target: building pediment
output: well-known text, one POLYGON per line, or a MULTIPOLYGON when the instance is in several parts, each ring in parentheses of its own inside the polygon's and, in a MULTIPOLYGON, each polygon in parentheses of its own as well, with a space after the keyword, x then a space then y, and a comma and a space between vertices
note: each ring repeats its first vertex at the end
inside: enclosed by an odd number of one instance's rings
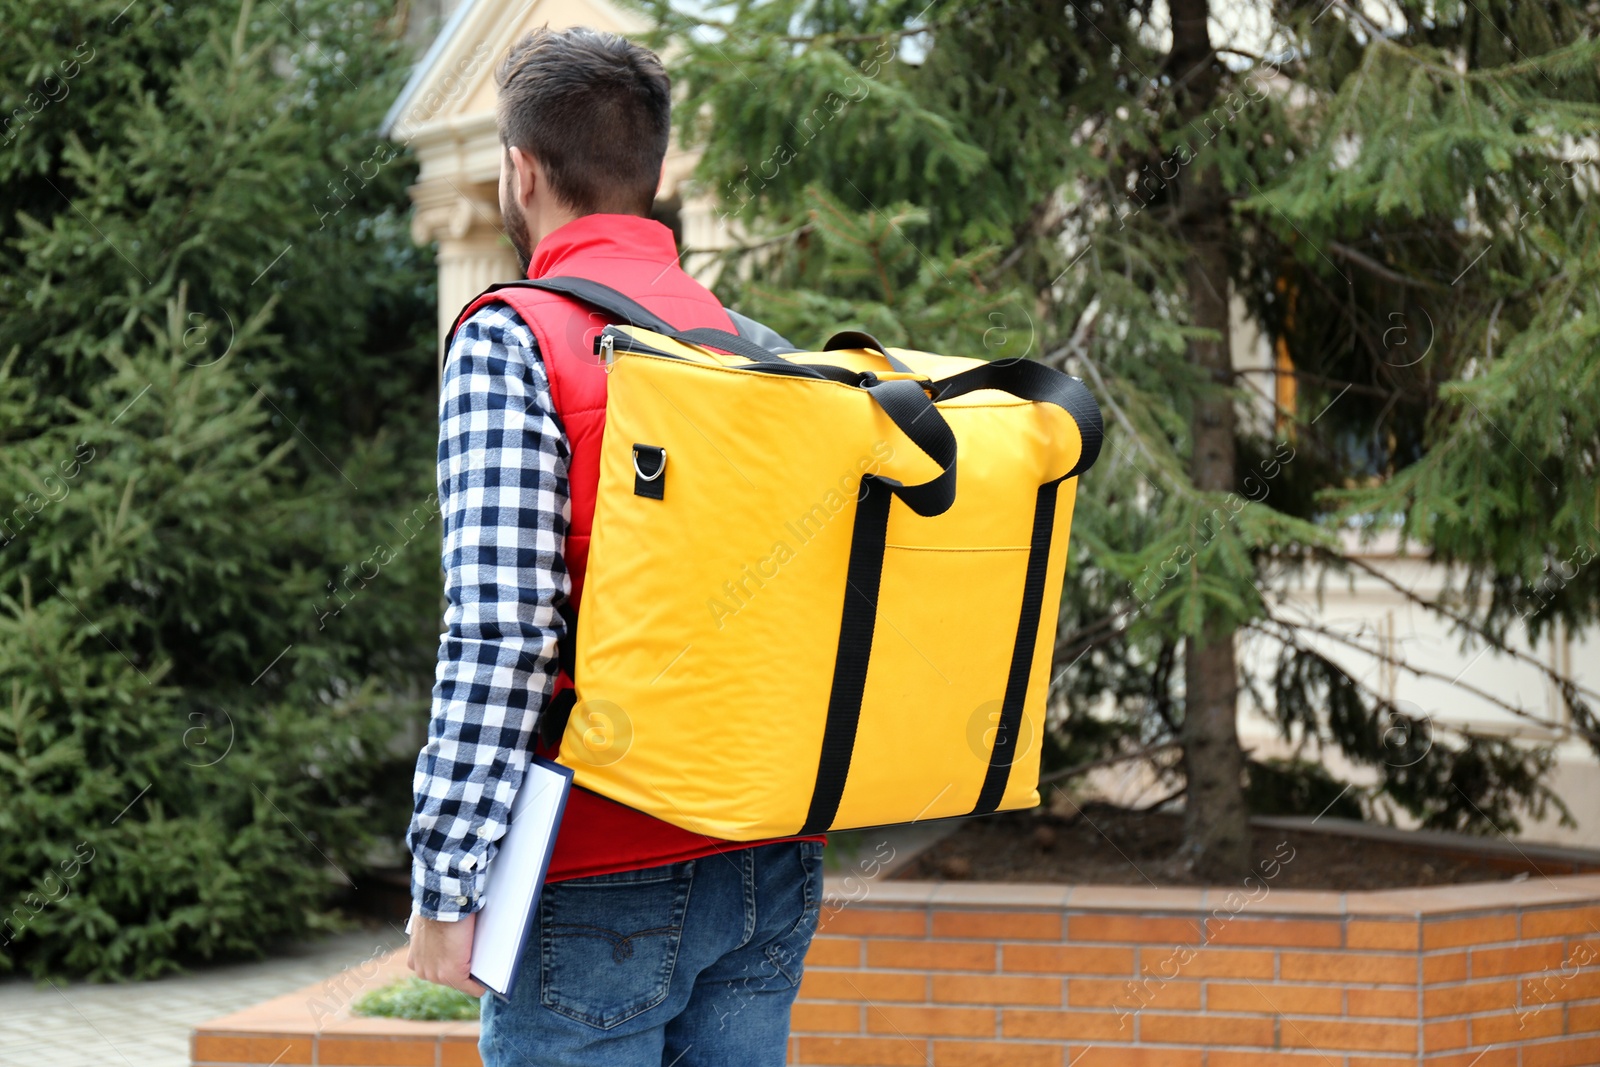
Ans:
POLYGON ((495 96, 494 70, 513 42, 537 27, 585 26, 623 34, 638 34, 649 28, 647 21, 607 0, 463 0, 441 29, 389 111, 381 131, 388 137, 413 145, 419 155, 436 143, 481 135, 486 126, 493 133, 495 96))
MULTIPOLYGON (((437 244, 439 272, 439 334, 441 343, 460 306, 492 283, 514 279, 519 273, 516 258, 503 233, 498 201, 498 182, 503 152, 497 128, 495 71, 513 43, 535 28, 582 26, 637 37, 649 29, 648 21, 608 0, 463 0, 445 22, 386 116, 380 132, 411 148, 418 162, 418 179, 409 191, 414 205, 411 233, 418 244, 437 244)), ((696 248, 715 248, 723 229, 700 200, 683 206, 683 224, 696 248)), ((693 170, 697 155, 674 142, 665 159, 658 198, 679 197, 681 184, 693 170)))

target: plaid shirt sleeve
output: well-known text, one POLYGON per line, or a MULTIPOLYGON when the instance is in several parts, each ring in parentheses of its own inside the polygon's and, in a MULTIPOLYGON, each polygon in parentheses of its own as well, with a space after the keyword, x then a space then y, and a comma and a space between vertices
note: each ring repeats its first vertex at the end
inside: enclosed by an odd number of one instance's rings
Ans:
POLYGON ((458 330, 448 352, 441 389, 437 487, 442 518, 446 629, 440 642, 428 738, 418 757, 414 778, 414 812, 406 840, 413 856, 412 889, 420 915, 454 921, 480 909, 482 874, 507 826, 510 807, 526 769, 535 724, 555 685, 557 644, 565 628, 555 608, 571 591, 563 555, 570 514, 568 475, 570 446, 554 414, 549 385, 531 330, 510 307, 495 303, 477 310, 458 330))

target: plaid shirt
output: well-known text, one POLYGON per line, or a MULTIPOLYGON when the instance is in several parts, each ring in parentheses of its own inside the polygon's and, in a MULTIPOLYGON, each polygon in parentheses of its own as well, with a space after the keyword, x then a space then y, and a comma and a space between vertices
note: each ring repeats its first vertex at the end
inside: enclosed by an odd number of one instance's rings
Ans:
POLYGON ((525 773, 536 721, 555 684, 557 643, 566 629, 554 606, 571 593, 563 554, 570 515, 568 476, 570 445, 554 414, 550 389, 532 331, 508 305, 490 303, 470 316, 456 333, 447 354, 440 403, 438 493, 443 522, 443 564, 447 605, 437 664, 428 740, 419 755, 414 776, 414 812, 406 840, 413 856, 412 891, 423 917, 454 921, 481 908, 482 875, 508 825, 510 805, 525 773))

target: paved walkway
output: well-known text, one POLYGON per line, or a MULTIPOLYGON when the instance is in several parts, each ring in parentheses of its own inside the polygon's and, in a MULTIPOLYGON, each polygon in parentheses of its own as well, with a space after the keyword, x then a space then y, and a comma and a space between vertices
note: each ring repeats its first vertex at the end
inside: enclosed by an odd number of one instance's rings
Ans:
MULTIPOLYGON (((189 1067, 189 1031, 199 1023, 325 980, 342 969, 404 944, 406 938, 399 926, 372 922, 360 931, 290 948, 266 960, 210 967, 148 982, 120 984, 36 984, 28 978, 0 977, 0 1067, 189 1067)), ((935 841, 959 827, 955 821, 834 834, 828 874, 853 876, 868 881, 888 875, 935 841)))
POLYGON ((142 983, 36 985, 27 978, 0 978, 0 1065, 7 1067, 188 1067, 189 1032, 199 1022, 323 980, 343 968, 405 943, 403 932, 376 923, 360 932, 340 935, 289 949, 267 960, 216 966, 142 983))

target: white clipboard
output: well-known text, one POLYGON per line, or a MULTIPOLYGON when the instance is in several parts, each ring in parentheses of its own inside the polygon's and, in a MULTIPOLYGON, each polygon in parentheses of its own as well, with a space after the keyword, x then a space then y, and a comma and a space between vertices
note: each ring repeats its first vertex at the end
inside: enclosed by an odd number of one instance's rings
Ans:
POLYGON ((510 999, 518 978, 523 949, 547 873, 574 772, 542 757, 532 756, 512 805, 508 829, 499 841, 496 855, 484 874, 482 907, 476 916, 469 976, 502 999, 510 999))

